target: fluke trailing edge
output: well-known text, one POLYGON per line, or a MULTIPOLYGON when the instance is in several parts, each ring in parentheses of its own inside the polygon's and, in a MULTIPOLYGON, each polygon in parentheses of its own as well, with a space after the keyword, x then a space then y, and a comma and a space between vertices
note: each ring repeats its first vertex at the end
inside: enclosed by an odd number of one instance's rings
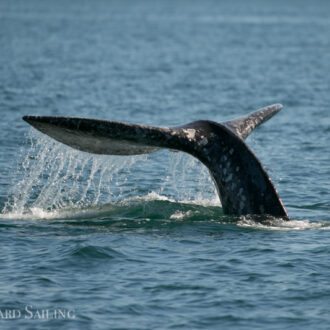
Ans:
POLYGON ((266 214, 289 219, 286 211, 271 180, 260 162, 243 140, 259 125, 270 118, 283 108, 279 103, 264 108, 240 118, 221 123, 204 120, 194 122, 181 126, 169 128, 163 128, 126 123, 84 118, 36 116, 24 116, 23 119, 40 131, 65 144, 79 150, 95 154, 116 155, 134 155, 154 152, 160 149, 165 148, 185 152, 192 155, 201 161, 208 169, 215 183, 222 205, 224 213, 229 215, 266 214))

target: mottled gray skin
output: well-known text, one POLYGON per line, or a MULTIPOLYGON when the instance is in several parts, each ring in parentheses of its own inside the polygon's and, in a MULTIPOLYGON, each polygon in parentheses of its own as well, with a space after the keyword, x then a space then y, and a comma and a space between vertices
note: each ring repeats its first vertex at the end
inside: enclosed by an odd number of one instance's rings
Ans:
POLYGON ((273 105, 255 112, 247 116, 221 124, 210 121, 196 121, 183 126, 171 128, 163 128, 100 120, 82 118, 25 116, 23 119, 42 132, 65 144, 82 151, 98 154, 125 155, 131 155, 155 152, 161 148, 165 148, 189 153, 198 159, 208 168, 216 186, 225 214, 235 215, 258 214, 267 214, 278 217, 289 218, 274 186, 262 165, 244 141, 252 130, 266 120, 282 109, 281 105, 273 105))
POLYGON ((244 141, 237 136, 229 129, 224 125, 208 121, 201 121, 192 123, 188 127, 196 128, 194 148, 188 151, 207 166, 214 181, 222 204, 224 213, 234 215, 257 214, 268 214, 280 217, 286 217, 288 216, 275 188, 265 170, 259 161, 244 141), (208 136, 208 140, 205 144, 205 136, 208 136))

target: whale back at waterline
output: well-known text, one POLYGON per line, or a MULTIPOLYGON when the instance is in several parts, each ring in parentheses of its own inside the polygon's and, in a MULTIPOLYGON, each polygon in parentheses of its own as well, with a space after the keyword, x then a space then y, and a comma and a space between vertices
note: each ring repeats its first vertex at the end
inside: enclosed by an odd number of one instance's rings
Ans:
POLYGON ((82 151, 96 154, 115 155, 132 155, 150 153, 164 148, 188 153, 200 160, 209 170, 214 181, 221 201, 224 213, 232 215, 257 214, 267 214, 288 219, 288 215, 270 178, 260 162, 243 140, 259 125, 270 118, 282 109, 282 105, 276 104, 261 109, 243 117, 222 123, 218 123, 206 120, 197 121, 181 126, 169 128, 156 127, 102 120, 71 117, 26 116, 22 118, 41 132, 50 136, 56 140, 69 146, 82 151))

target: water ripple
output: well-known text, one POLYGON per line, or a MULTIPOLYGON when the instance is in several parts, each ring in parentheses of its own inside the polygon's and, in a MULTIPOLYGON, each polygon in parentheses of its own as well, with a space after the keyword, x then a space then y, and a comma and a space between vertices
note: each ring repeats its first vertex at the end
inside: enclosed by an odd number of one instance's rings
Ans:
POLYGON ((126 257, 121 253, 119 252, 114 249, 108 247, 94 246, 83 246, 85 247, 80 247, 71 252, 71 255, 74 257, 84 259, 120 259, 126 257))

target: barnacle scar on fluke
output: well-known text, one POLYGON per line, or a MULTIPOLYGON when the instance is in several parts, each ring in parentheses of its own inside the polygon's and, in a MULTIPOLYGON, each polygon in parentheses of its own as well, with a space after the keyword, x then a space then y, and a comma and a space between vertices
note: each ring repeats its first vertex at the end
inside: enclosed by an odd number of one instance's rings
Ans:
POLYGON ((165 148, 188 153, 200 160, 208 169, 215 183, 222 205, 224 213, 230 215, 267 214, 289 220, 288 215, 270 178, 260 162, 244 141, 249 134, 258 126, 283 109, 281 104, 274 104, 266 107, 240 118, 220 123, 204 120, 192 122, 182 126, 167 128, 156 127, 102 120, 70 117, 24 116, 24 120, 43 133, 48 135, 58 141, 76 149, 89 153, 109 155, 134 155, 155 152, 160 149, 165 148))

